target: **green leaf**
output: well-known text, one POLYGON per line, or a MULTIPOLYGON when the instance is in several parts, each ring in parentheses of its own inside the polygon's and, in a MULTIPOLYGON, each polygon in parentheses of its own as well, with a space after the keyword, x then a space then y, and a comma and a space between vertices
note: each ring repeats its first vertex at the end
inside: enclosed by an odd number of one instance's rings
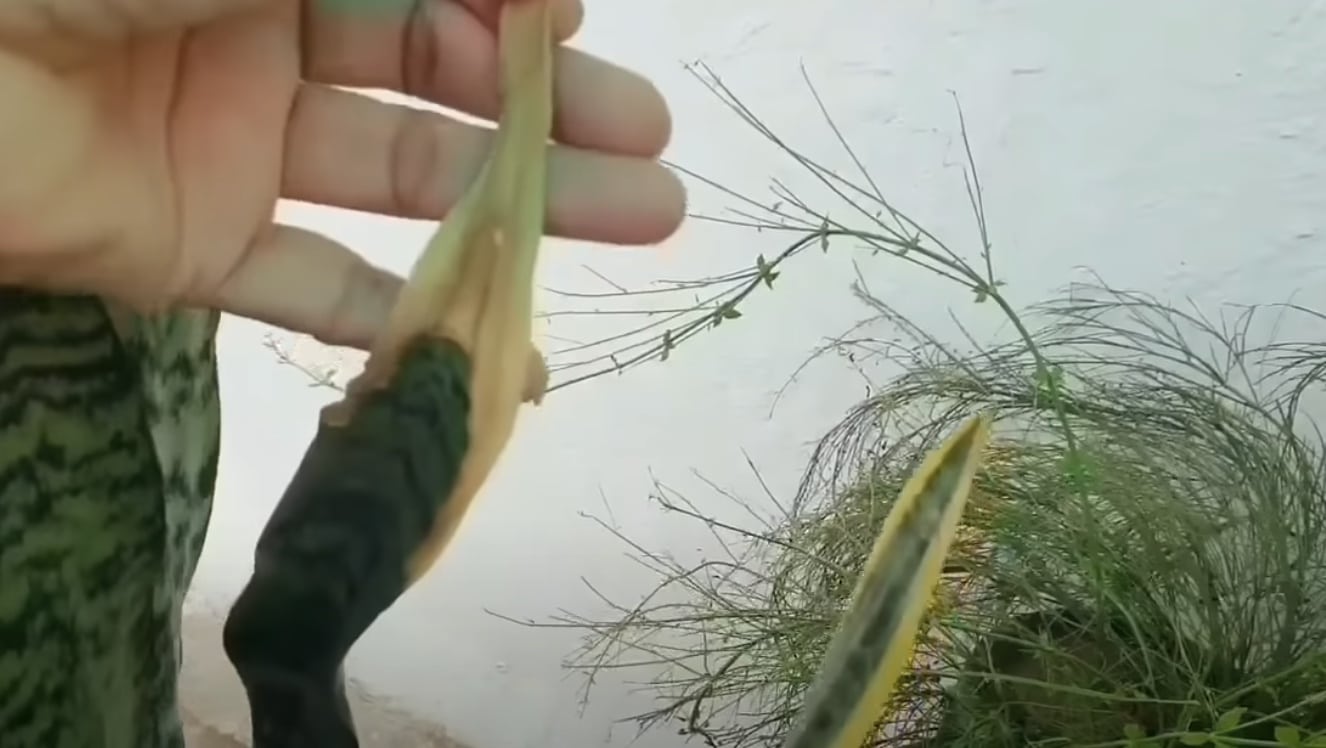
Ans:
MULTIPOLYGON (((1093 491, 1099 484, 1098 474, 1092 462, 1080 452, 1071 452, 1064 455, 1060 464, 1060 470, 1066 485, 1079 493, 1093 491)), ((1142 695, 1136 693, 1131 696, 1141 699, 1146 697, 1142 695)))
POLYGON ((1179 741, 1182 745, 1189 746, 1200 746, 1209 744, 1211 741, 1211 736, 1207 733, 1200 733, 1188 732, 1180 736, 1179 741))
POLYGON ((1281 725, 1274 728, 1274 738, 1279 745, 1288 748, 1298 748, 1302 742, 1302 738, 1298 729, 1292 726, 1281 725))
POLYGON ((1044 390, 1054 390, 1059 388, 1063 382, 1063 367, 1057 364, 1053 364, 1042 371, 1038 372, 1038 383, 1044 390))
POLYGON ((909 236, 906 241, 898 245, 895 252, 898 257, 904 257, 913 249, 920 247, 920 235, 909 236))
POLYGON ((1247 711, 1245 707, 1234 707, 1223 714, 1218 718, 1215 725, 1214 732, 1229 732, 1238 727, 1242 717, 1247 711))
POLYGON ((1064 376, 1062 367, 1056 364, 1037 370, 1035 382, 1035 398, 1052 406, 1058 402, 1063 393, 1064 376))
POLYGON ((1124 737, 1132 741, 1140 740, 1146 737, 1145 732, 1141 726, 1135 723, 1127 723, 1123 729, 1124 737))
POLYGON ((758 256, 756 261, 758 273, 761 280, 765 283, 767 287, 772 288, 773 282, 779 275, 767 261, 762 254, 758 256))
POLYGON ((882 714, 901 678, 905 678, 922 618, 939 583, 944 558, 950 548, 989 438, 991 418, 981 413, 967 421, 917 466, 892 504, 868 555, 854 592, 823 657, 824 668, 814 676, 807 698, 786 745, 829 746, 861 746, 874 731, 873 720, 850 719, 855 713, 882 714), (841 708, 842 683, 851 683, 859 701, 848 709, 841 708), (841 715, 827 720, 811 718, 827 713, 841 715), (928 549, 919 554, 908 551, 919 544, 928 549))
POLYGON ((980 287, 973 290, 975 302, 979 304, 985 302, 988 298, 989 294, 987 289, 984 287, 980 287))
POLYGON ((723 320, 740 318, 743 314, 736 309, 733 302, 724 302, 713 312, 711 326, 716 327, 720 325, 723 320))

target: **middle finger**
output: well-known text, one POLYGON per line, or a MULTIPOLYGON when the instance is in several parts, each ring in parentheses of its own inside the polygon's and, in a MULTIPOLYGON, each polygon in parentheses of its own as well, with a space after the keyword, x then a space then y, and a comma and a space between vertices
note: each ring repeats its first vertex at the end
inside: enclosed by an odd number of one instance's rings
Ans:
MULTIPOLYGON (((305 15, 304 60, 306 80, 339 86, 389 89, 493 121, 500 113, 498 47, 492 28, 455 0, 417 0, 398 11, 368 14, 323 9, 327 0, 308 0, 318 5, 305 15)), ((629 155, 652 157, 661 153, 670 139, 671 123, 666 104, 654 86, 640 76, 577 50, 558 46, 554 52, 554 139, 568 145, 629 155)))

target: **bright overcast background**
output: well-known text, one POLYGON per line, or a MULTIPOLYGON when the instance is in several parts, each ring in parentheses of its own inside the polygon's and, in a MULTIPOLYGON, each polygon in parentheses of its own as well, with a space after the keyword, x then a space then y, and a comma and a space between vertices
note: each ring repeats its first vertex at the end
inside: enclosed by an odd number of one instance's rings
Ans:
MULTIPOLYGON (((670 100, 676 119, 670 160, 766 201, 771 177, 809 184, 682 67, 703 60, 783 137, 835 166, 848 167, 801 77, 801 64, 881 188, 918 220, 960 247, 977 247, 961 173, 963 157, 951 90, 963 106, 983 186, 999 271, 1017 303, 1034 303, 1093 269, 1115 285, 1210 301, 1274 302, 1321 288, 1326 154, 1321 92, 1326 89, 1326 14, 1320 1, 1015 0, 588 0, 587 23, 574 44, 651 76, 670 100)), ((538 410, 527 410, 500 468, 443 561, 372 628, 350 655, 350 672, 374 690, 436 720, 477 748, 573 748, 627 744, 634 732, 612 722, 649 704, 608 679, 581 713, 580 679, 560 666, 579 640, 576 632, 516 627, 484 611, 542 620, 562 609, 602 614, 582 576, 624 603, 634 603, 652 579, 624 559, 625 546, 581 514, 608 515, 624 533, 650 548, 692 552, 704 542, 701 527, 666 516, 647 497, 652 475, 683 488, 699 503, 723 501, 693 478, 693 470, 754 500, 760 495, 744 461, 748 454, 778 493, 793 489, 812 442, 863 393, 861 378, 830 358, 805 371, 771 411, 775 395, 813 348, 867 314, 848 291, 855 272, 845 246, 842 252, 808 253, 785 269, 774 290, 755 294, 740 319, 684 345, 668 360, 556 392, 538 410)), ((264 326, 227 318, 221 333, 224 441, 215 517, 193 596, 197 606, 223 611, 248 577, 255 539, 309 441, 319 407, 336 396, 278 361, 264 345, 264 326)), ((735 271, 782 248, 777 237, 693 221, 664 246, 634 250, 553 241, 543 256, 540 283, 562 289, 605 290, 600 274, 627 285, 735 271)), ((281 217, 332 234, 377 262, 404 272, 433 226, 290 204, 281 217)), ((971 315, 968 297, 887 265, 873 264, 871 287, 923 323, 943 324, 952 305, 971 315)), ((567 316, 546 330, 560 340, 594 337, 604 322, 567 316)), ((692 210, 713 214, 734 202, 713 190, 691 183, 692 210)), ((666 729, 635 743, 642 748, 678 747, 683 739, 666 729)), ((315 363, 327 353, 301 342, 298 353, 315 363)))

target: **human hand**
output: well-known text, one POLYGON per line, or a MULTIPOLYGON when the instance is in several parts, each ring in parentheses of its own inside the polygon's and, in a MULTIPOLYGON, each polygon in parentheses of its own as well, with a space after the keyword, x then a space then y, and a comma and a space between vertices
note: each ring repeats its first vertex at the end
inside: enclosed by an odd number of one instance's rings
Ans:
MULTIPOLYGON (((272 221, 278 197, 406 217, 439 218, 457 200, 486 158, 491 131, 439 114, 380 101, 339 87, 390 89, 492 120, 499 110, 495 25, 501 0, 414 0, 352 9, 342 0, 6 0, 0 8, 0 284, 100 294, 149 312, 180 304, 209 306, 310 334, 328 343, 367 347, 385 319, 401 282, 325 236, 272 221)), ((550 154, 548 232, 553 235, 623 244, 649 244, 671 235, 682 219, 684 195, 678 180, 655 160, 670 136, 670 115, 657 91, 641 78, 581 52, 560 47, 556 60, 556 142, 550 154)), ((555 0, 559 41, 575 33, 583 13, 579 0, 555 0)))

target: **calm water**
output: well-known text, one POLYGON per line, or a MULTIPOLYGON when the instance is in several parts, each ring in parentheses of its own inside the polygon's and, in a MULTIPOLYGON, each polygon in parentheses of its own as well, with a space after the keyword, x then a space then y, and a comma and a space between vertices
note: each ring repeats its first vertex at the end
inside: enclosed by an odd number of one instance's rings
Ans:
MULTIPOLYGON (((749 0, 589 0, 588 24, 576 44, 654 76, 674 104, 677 134, 668 158, 738 189, 763 196, 772 176, 815 190, 684 70, 683 61, 704 60, 784 138, 833 165, 848 169, 802 78, 802 65, 878 183, 901 207, 957 247, 975 248, 976 234, 966 203, 952 90, 963 105, 983 184, 998 266, 1017 302, 1031 303, 1093 269, 1115 284, 1208 301, 1278 301, 1297 291, 1311 305, 1322 285, 1326 150, 1321 92, 1326 84, 1326 3, 1295 0, 1252 2, 1057 0, 920 2, 749 0)), ((375 689, 435 719, 478 748, 626 745, 634 731, 612 721, 649 706, 649 700, 606 678, 582 710, 579 678, 562 670, 561 661, 579 643, 576 632, 515 627, 484 611, 544 621, 561 607, 590 615, 604 612, 581 578, 629 605, 653 580, 623 558, 624 546, 581 513, 608 514, 621 531, 651 548, 694 554, 704 535, 646 501, 652 474, 717 512, 731 507, 695 479, 693 470, 755 500, 760 495, 742 460, 748 454, 777 492, 791 490, 812 441, 864 392, 862 379, 829 359, 806 370, 771 412, 775 394, 812 349, 867 314, 847 291, 855 272, 846 246, 826 256, 809 254, 785 271, 774 292, 757 294, 742 318, 683 347, 667 362, 557 393, 526 418, 486 495, 441 565, 373 628, 352 655, 351 671, 375 689)), ((258 325, 230 319, 222 328, 224 449, 213 531, 198 575, 197 598, 223 608, 245 582, 257 533, 310 439, 318 407, 333 396, 272 359, 258 325)), ((693 221, 664 247, 638 251, 562 244, 545 254, 543 281, 558 288, 605 290, 585 264, 622 283, 733 271, 781 249, 777 238, 693 221)), ((385 265, 404 270, 432 227, 292 205, 286 217, 333 234, 385 265)), ((979 329, 992 329, 962 295, 883 261, 861 259, 872 288, 923 323, 945 326, 950 305, 979 329)), ((560 317, 549 331, 560 338, 593 339, 605 322, 560 317)), ((695 211, 719 212, 733 201, 698 185, 691 192, 695 211)), ((642 748, 682 745, 666 730, 635 742, 642 748)))

